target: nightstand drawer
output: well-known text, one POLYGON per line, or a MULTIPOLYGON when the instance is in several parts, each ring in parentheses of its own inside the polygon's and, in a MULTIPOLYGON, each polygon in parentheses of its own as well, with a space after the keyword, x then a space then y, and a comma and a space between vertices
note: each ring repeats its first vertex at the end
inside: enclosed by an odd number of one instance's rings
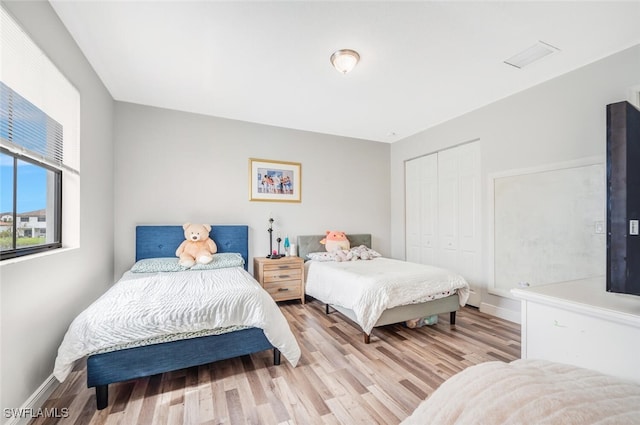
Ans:
POLYGON ((272 264, 264 264, 263 267, 264 271, 285 270, 298 269, 299 271, 300 267, 300 264, 290 263, 274 263, 276 264, 270 263, 272 264))
POLYGON ((264 283, 264 289, 277 301, 281 299, 287 299, 298 298, 302 297, 301 290, 300 280, 293 280, 289 281, 283 281, 275 283, 264 283))
POLYGON ((299 282, 302 275, 301 267, 287 269, 269 270, 265 268, 263 278, 263 282, 266 286, 266 284, 272 282, 277 282, 287 280, 294 280, 299 282))

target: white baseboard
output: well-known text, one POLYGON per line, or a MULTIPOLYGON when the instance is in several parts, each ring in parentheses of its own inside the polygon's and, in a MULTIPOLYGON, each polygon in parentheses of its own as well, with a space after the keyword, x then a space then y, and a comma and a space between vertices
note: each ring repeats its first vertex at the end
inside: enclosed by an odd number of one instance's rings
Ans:
MULTIPOLYGON (((51 374, 29 398, 25 402, 19 409, 17 409, 20 414, 13 416, 4 424, 6 425, 27 425, 33 418, 28 412, 37 412, 43 405, 59 384, 58 380, 51 374)), ((7 413, 3 411, 3 416, 7 413)))
POLYGON ((489 314, 499 318, 520 324, 521 322, 521 316, 520 312, 509 309, 504 308, 482 302, 480 306, 480 311, 483 313, 489 314))

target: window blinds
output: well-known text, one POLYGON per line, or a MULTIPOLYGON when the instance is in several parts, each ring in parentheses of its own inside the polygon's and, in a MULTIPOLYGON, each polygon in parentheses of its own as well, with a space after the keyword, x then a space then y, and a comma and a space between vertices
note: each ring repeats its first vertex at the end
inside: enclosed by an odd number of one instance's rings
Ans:
POLYGON ((0 145, 14 153, 28 157, 52 167, 79 174, 79 94, 47 57, 12 18, 4 8, 0 8, 1 17, 0 49, 2 60, 0 71, 0 145))
POLYGON ((61 124, 57 122, 2 82, 0 82, 0 137, 2 141, 2 146, 51 165, 57 168, 63 167, 63 129, 61 124))

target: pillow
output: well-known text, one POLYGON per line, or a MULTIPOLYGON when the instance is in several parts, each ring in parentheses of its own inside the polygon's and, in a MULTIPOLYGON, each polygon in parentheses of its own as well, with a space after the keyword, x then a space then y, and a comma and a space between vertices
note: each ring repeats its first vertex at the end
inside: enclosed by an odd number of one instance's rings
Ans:
POLYGON ((134 273, 146 273, 169 272, 177 272, 187 270, 187 269, 179 264, 179 259, 175 257, 162 257, 158 258, 150 258, 137 261, 132 267, 130 271, 134 273))
POLYGON ((189 270, 208 270, 232 267, 240 267, 244 266, 244 260, 240 254, 236 253, 217 253, 213 255, 213 260, 208 264, 201 264, 197 263, 189 269, 179 264, 179 258, 175 257, 165 257, 144 259, 136 262, 131 269, 131 272, 136 273, 178 272, 189 270))
POLYGON ((213 255, 213 260, 207 264, 203 264, 197 263, 189 269, 191 270, 207 270, 224 268, 235 267, 243 267, 245 263, 243 257, 238 253, 217 253, 213 255))
POLYGON ((307 254, 307 259, 326 262, 331 261, 341 262, 345 261, 368 260, 382 256, 378 252, 363 245, 361 245, 347 250, 337 250, 330 252, 315 252, 307 254))
POLYGON ((321 261, 335 261, 335 257, 332 252, 311 252, 313 253, 309 253, 305 256, 310 260, 321 261))

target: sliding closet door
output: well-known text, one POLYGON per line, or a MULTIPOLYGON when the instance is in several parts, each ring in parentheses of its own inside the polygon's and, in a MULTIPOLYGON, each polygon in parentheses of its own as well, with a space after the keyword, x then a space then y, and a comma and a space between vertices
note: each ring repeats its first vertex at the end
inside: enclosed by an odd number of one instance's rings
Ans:
POLYGON ((471 287, 471 294, 468 303, 475 306, 480 307, 480 291, 479 284, 482 280, 480 249, 481 244, 480 236, 480 142, 474 142, 455 148, 457 159, 458 172, 457 207, 457 254, 455 268, 469 283, 471 287))
POLYGON ((453 270, 456 270, 459 262, 459 195, 460 191, 459 176, 459 161, 458 148, 453 148, 438 153, 438 202, 437 204, 439 216, 438 229, 438 254, 433 264, 437 266, 453 270))
POLYGON ((480 235, 480 146, 478 141, 412 160, 406 162, 406 260, 454 270, 464 276, 472 287, 472 295, 468 304, 479 306, 480 301, 478 284, 481 280, 480 235))
POLYGON ((409 161, 406 164, 406 225, 407 261, 433 265, 436 257, 435 249, 437 244, 436 235, 437 222, 438 166, 437 153, 409 161))
POLYGON ((405 236, 406 246, 405 255, 407 261, 421 263, 420 249, 421 245, 420 238, 420 233, 421 209, 419 175, 420 177, 420 158, 405 162, 405 236))

